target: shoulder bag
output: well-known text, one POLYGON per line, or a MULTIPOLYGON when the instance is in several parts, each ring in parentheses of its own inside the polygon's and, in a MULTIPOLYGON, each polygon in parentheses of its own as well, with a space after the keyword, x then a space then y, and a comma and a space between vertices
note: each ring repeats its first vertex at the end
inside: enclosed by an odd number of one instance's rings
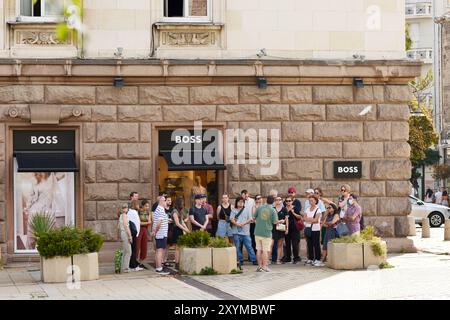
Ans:
POLYGON ((342 222, 337 225, 336 230, 338 237, 342 237, 347 235, 349 234, 349 230, 347 224, 343 222, 342 222))

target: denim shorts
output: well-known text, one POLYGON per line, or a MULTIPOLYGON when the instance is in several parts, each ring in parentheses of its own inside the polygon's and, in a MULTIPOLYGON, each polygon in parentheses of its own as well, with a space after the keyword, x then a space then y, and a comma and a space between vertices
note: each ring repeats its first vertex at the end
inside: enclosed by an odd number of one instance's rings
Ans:
POLYGON ((166 249, 167 245, 167 237, 166 237, 162 239, 155 239, 156 241, 156 249, 166 249))
POLYGON ((229 223, 224 220, 219 220, 216 235, 218 237, 233 237, 233 233, 231 228, 230 223, 229 223))

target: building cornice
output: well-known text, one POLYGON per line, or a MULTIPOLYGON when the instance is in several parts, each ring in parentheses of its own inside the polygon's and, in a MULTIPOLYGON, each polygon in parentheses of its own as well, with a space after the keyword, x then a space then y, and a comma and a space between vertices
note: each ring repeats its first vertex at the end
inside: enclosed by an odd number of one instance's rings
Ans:
POLYGON ((229 82, 247 83, 253 83, 256 77, 267 77, 270 84, 351 84, 354 77, 363 78, 366 83, 406 83, 419 75, 422 63, 418 61, 402 60, 274 60, 267 59, 261 60, 169 60, 148 59, 146 60, 128 59, 0 59, 0 83, 22 83, 26 82, 41 83, 63 82, 74 83, 87 83, 110 84, 113 77, 119 76, 125 78, 125 84, 176 83, 210 84, 214 83, 221 84, 229 82))

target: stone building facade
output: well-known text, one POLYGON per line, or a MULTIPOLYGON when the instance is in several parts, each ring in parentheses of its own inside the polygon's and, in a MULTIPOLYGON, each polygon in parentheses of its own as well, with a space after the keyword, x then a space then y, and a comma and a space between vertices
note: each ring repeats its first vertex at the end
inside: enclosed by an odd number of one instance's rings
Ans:
MULTIPOLYGON (((119 203, 127 200, 130 191, 138 191, 142 198, 156 199, 160 182, 160 132, 179 128, 190 129, 200 119, 205 128, 214 128, 222 133, 229 129, 277 129, 280 137, 278 171, 263 175, 259 164, 229 164, 215 175, 218 193, 229 192, 233 199, 243 189, 248 189, 252 195, 278 189, 283 196, 290 185, 295 185, 301 195, 307 188, 321 186, 326 197, 336 197, 341 184, 347 183, 360 195, 366 223, 375 225, 382 236, 387 238, 391 250, 410 249, 411 243, 406 240, 410 170, 408 136, 408 102, 411 98, 407 83, 420 74, 421 65, 404 60, 404 0, 293 1, 289 0, 189 0, 169 2, 184 6, 182 16, 169 13, 181 8, 166 8, 166 0, 83 0, 82 33, 71 33, 64 39, 56 38, 56 27, 63 17, 30 10, 30 5, 58 3, 58 1, 0 0, 0 248, 11 259, 29 259, 32 252, 17 252, 18 229, 26 240, 26 214, 14 209, 25 205, 16 189, 30 192, 30 180, 22 185, 16 172, 38 172, 56 157, 65 159, 65 170, 80 171, 66 174, 66 190, 73 189, 73 201, 65 207, 75 212, 71 221, 82 227, 90 227, 104 234, 108 241, 102 252, 109 255, 116 247, 116 210, 119 203), (334 178, 334 161, 361 161, 362 176, 350 180, 334 178), (31 138, 27 145, 19 136, 31 138), (33 153, 42 157, 33 162, 33 153)), ((63 176, 45 174, 34 177, 36 181, 59 183, 63 176)))
POLYGON ((0 88, 0 239, 2 250, 14 259, 13 229, 13 131, 18 129, 43 130, 74 129, 76 138, 76 161, 80 171, 75 174, 76 202, 76 224, 103 233, 108 241, 103 250, 111 252, 117 237, 117 206, 128 199, 129 192, 136 189, 143 198, 155 199, 157 195, 158 130, 166 127, 191 128, 194 121, 201 120, 203 124, 223 130, 229 128, 280 129, 280 169, 272 175, 261 175, 258 165, 228 165, 219 180, 219 192, 229 192, 233 199, 243 189, 248 189, 252 195, 260 193, 264 195, 275 188, 284 196, 289 186, 294 185, 301 195, 307 188, 321 186, 326 197, 337 198, 341 184, 347 183, 360 195, 366 223, 374 225, 382 236, 387 238, 391 250, 409 249, 407 215, 411 211, 408 196, 410 192, 409 129, 408 125, 410 92, 407 83, 420 72, 420 64, 403 61, 262 61, 145 61, 89 60, 55 61, 35 60, 26 61, 3 61, 0 67, 3 82, 0 88), (333 178, 333 163, 337 160, 362 160, 362 178, 348 180, 333 178), (112 78, 118 71, 126 84, 120 88, 111 85, 112 78), (266 89, 257 88, 255 76, 265 77, 269 85, 266 89), (358 88, 352 84, 355 76, 364 80, 364 88, 358 88), (370 105, 369 113, 360 115, 370 105))

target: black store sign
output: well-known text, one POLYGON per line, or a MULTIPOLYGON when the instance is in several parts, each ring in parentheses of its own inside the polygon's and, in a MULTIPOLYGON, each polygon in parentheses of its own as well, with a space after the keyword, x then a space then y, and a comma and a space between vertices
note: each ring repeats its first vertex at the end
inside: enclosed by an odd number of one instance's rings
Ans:
POLYGON ((206 130, 159 130, 159 154, 164 157, 168 165, 168 171, 197 170, 225 170, 222 156, 219 152, 218 145, 223 142, 217 140, 221 137, 219 129, 210 129, 206 130))
POLYGON ((346 178, 344 179, 361 178, 362 176, 362 161, 335 161, 334 164, 334 178, 346 178))
POLYGON ((78 171, 75 160, 75 131, 71 130, 57 131, 32 131, 18 130, 13 132, 13 143, 14 155, 18 164, 18 172, 73 172, 78 171))

